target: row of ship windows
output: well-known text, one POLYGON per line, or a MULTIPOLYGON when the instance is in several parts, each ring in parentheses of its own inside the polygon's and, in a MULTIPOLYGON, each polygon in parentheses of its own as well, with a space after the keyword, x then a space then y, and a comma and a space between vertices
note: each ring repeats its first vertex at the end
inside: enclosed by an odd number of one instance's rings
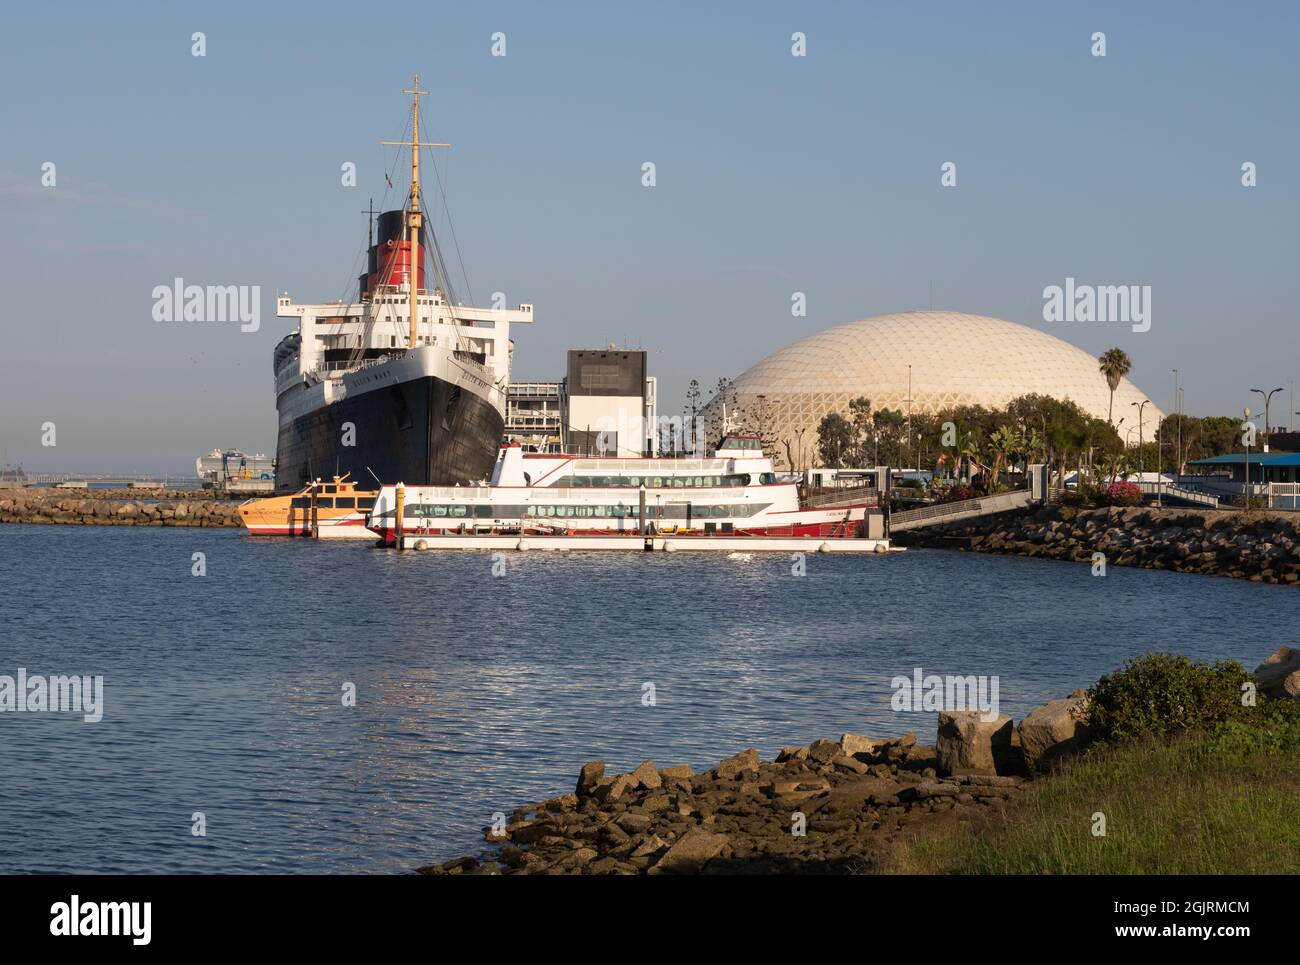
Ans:
MULTIPOLYGON (((535 505, 512 507, 481 505, 474 506, 417 504, 404 507, 407 516, 428 518, 476 519, 513 518, 518 516, 544 518, 637 518, 639 507, 624 505, 535 505)), ((759 508, 746 504, 720 504, 658 507, 647 505, 645 518, 710 518, 749 517, 759 508)))
MULTIPOLYGON (((340 508, 368 510, 373 508, 374 497, 317 497, 316 504, 318 508, 340 508)), ((291 505, 295 508, 311 508, 311 498, 306 496, 293 497, 291 505)))
MULTIPOLYGON (((749 474, 734 474, 730 475, 684 476, 570 476, 555 483, 555 487, 588 488, 615 488, 622 487, 639 488, 642 484, 649 488, 703 488, 742 487, 750 484, 753 477, 749 474)), ((772 484, 776 482, 776 473, 766 472, 758 476, 760 484, 772 484)))

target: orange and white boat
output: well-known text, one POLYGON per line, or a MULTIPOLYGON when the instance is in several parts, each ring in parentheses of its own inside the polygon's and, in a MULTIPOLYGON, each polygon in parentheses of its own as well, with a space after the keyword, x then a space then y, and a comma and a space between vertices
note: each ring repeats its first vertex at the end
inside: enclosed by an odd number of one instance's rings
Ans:
POLYGON ((239 507, 240 516, 250 535, 265 536, 315 536, 322 539, 375 539, 375 534, 367 529, 366 522, 377 494, 374 490, 363 490, 343 476, 328 482, 317 480, 296 493, 289 495, 248 500, 239 507))

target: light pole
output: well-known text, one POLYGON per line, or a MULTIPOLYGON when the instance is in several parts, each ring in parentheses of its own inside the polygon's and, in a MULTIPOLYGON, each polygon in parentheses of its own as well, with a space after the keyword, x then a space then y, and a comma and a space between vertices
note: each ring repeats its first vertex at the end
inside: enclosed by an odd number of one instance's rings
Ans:
POLYGON ((1251 392, 1260 394, 1264 397, 1265 403, 1265 414, 1264 439, 1262 447, 1262 452, 1269 453, 1269 444, 1268 440, 1269 436, 1269 404, 1272 394, 1283 391, 1282 386, 1266 392, 1260 389, 1250 389, 1251 392))
POLYGON ((1143 445, 1143 414, 1144 406, 1150 403, 1150 400, 1143 400, 1140 402, 1131 402, 1130 404, 1139 408, 1139 422, 1138 426, 1139 438, 1139 469, 1140 477, 1144 472, 1143 445))
POLYGON ((1177 429, 1176 443, 1177 449, 1175 463, 1179 476, 1181 476, 1182 468, 1181 462, 1182 458, 1181 435, 1181 424, 1182 420, 1181 405, 1181 389, 1179 379, 1179 370, 1175 368, 1172 370, 1175 377, 1175 406, 1177 429))
MULTIPOLYGON (((1243 433, 1244 441, 1245 458, 1244 465, 1245 470, 1244 493, 1245 502, 1244 506, 1248 511, 1250 508, 1250 477, 1249 469, 1250 441, 1250 436, 1249 432, 1243 433)), ((1249 407, 1243 409, 1243 417, 1245 422, 1249 422, 1251 414, 1249 407)))
POLYGON ((1162 508, 1163 478, 1161 471, 1161 449, 1162 431, 1160 422, 1158 420, 1157 425, 1157 474, 1156 505, 1157 509, 1162 508))
POLYGON ((1184 458, 1185 453, 1181 445, 1181 424, 1184 417, 1184 390, 1180 388, 1178 395, 1178 409, 1179 413, 1178 428, 1178 441, 1179 449, 1177 459, 1177 466, 1179 477, 1185 471, 1184 458))
POLYGON ((912 405, 913 401, 912 394, 912 367, 909 363, 908 368, 908 397, 906 400, 908 404, 908 409, 907 422, 905 436, 910 444, 911 438, 912 416, 912 405))

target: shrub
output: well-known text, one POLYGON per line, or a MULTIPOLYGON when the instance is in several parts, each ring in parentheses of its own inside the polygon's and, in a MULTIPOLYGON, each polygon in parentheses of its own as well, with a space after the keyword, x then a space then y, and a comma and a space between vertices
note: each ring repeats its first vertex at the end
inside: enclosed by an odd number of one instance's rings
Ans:
POLYGON ((1178 654, 1151 653, 1129 660, 1121 670, 1103 677, 1089 691, 1088 722, 1099 740, 1124 743, 1146 738, 1167 739, 1186 730, 1203 728, 1227 720, 1244 718, 1250 709, 1242 706, 1242 686, 1248 679, 1246 671, 1236 661, 1221 661, 1211 665, 1178 654))
POLYGON ((1277 754, 1281 753, 1296 754, 1300 749, 1300 703, 1294 700, 1261 698, 1261 702, 1254 708, 1247 708, 1240 717, 1221 722, 1214 728, 1207 741, 1209 751, 1225 756, 1242 757, 1256 753, 1277 754))
POLYGON ((1141 503, 1142 495, 1140 487, 1133 483, 1125 481, 1116 481, 1108 486, 1106 490, 1106 499, 1110 505, 1119 506, 1136 506, 1141 503))

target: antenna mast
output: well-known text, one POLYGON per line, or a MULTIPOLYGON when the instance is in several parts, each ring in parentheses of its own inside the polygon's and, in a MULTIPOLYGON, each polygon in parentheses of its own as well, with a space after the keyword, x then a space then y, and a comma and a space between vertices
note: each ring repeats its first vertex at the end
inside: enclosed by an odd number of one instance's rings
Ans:
POLYGON ((412 138, 410 142, 383 141, 387 145, 409 146, 411 150, 411 180, 406 223, 407 236, 410 247, 410 256, 408 268, 409 304, 409 330, 408 349, 416 348, 418 337, 418 275, 423 262, 423 252, 420 246, 422 223, 422 207, 420 199, 419 166, 419 156, 421 147, 440 148, 449 148, 451 144, 439 143, 421 143, 419 137, 419 97, 431 93, 420 88, 419 75, 415 74, 413 88, 402 92, 412 95, 413 113, 412 138))

